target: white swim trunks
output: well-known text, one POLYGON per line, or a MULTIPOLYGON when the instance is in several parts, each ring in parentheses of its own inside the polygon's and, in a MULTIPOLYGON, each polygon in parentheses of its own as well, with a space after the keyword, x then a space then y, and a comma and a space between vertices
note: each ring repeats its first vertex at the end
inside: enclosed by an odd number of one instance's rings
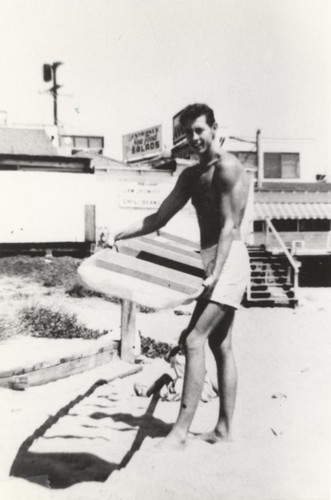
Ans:
MULTIPOLYGON (((250 264, 248 252, 245 244, 241 241, 233 241, 230 250, 229 254, 225 263, 218 281, 208 300, 230 306, 236 309, 239 308, 246 288, 250 279, 250 264)), ((201 250, 201 257, 204 268, 208 277, 211 272, 216 258, 217 244, 209 248, 201 250)))

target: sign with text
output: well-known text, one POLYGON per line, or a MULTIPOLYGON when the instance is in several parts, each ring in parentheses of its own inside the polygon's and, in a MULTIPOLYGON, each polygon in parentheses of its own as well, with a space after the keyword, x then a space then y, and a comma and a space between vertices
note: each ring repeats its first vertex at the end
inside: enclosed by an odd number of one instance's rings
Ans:
POLYGON ((123 136, 123 160, 126 162, 130 162, 152 157, 162 152, 162 125, 157 126, 129 134, 123 136))
POLYGON ((180 121, 180 117, 183 112, 185 108, 184 109, 177 113, 173 118, 173 145, 176 145, 184 141, 186 138, 185 132, 183 127, 181 126, 180 121))
POLYGON ((153 184, 151 185, 135 183, 126 183, 121 186, 119 193, 119 206, 122 208, 136 208, 153 209, 157 209, 165 197, 167 193, 166 188, 161 186, 160 184, 155 185, 153 184))

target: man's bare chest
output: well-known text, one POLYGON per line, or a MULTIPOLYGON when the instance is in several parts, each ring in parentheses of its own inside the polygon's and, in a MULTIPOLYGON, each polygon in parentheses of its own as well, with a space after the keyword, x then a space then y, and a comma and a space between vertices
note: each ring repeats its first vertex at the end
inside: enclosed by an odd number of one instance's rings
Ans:
POLYGON ((219 208, 220 202, 220 198, 222 194, 221 189, 215 177, 214 169, 210 169, 209 171, 201 174, 196 180, 193 187, 192 194, 192 202, 195 207, 198 211, 214 210, 219 208))

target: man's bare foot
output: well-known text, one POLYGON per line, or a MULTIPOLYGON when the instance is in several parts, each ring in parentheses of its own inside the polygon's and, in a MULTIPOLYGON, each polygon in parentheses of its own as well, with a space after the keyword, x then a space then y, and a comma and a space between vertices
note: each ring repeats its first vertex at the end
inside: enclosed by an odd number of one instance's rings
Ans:
POLYGON ((176 434, 172 432, 170 432, 165 438, 156 445, 156 448, 161 451, 182 450, 185 448, 186 443, 186 439, 181 437, 176 434))
POLYGON ((230 434, 226 433, 222 433, 214 429, 213 431, 196 435, 196 438, 203 440, 211 444, 214 444, 222 442, 231 442, 232 438, 230 434))

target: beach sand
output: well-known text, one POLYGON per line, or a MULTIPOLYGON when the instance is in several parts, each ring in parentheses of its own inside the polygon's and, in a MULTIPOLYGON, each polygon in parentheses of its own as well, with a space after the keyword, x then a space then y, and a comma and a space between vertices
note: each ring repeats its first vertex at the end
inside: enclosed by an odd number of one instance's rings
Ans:
MULTIPOLYGON (((330 309, 331 289, 300 289, 300 304, 297 309, 277 308, 252 308, 239 311, 235 322, 233 342, 239 377, 238 393, 234 421, 233 442, 224 444, 210 445, 195 438, 193 434, 213 429, 217 416, 217 399, 199 405, 186 450, 159 453, 154 446, 165 435, 176 418, 179 404, 135 396, 133 386, 136 381, 151 382, 170 367, 162 360, 148 360, 142 373, 102 385, 89 392, 94 383, 126 369, 126 365, 119 360, 91 371, 21 392, 0 388, 1 413, 0 498, 6 500, 70 499, 155 500, 181 499, 268 500, 329 499, 330 455, 330 309)), ((172 310, 138 315, 137 324, 141 334, 174 344, 187 323, 192 306, 177 309, 183 314, 175 314, 172 310)), ((90 327, 114 329, 118 333, 119 319, 119 306, 106 304, 100 299, 78 299, 70 305, 90 327)), ((26 357, 30 354, 25 343, 26 357)))

